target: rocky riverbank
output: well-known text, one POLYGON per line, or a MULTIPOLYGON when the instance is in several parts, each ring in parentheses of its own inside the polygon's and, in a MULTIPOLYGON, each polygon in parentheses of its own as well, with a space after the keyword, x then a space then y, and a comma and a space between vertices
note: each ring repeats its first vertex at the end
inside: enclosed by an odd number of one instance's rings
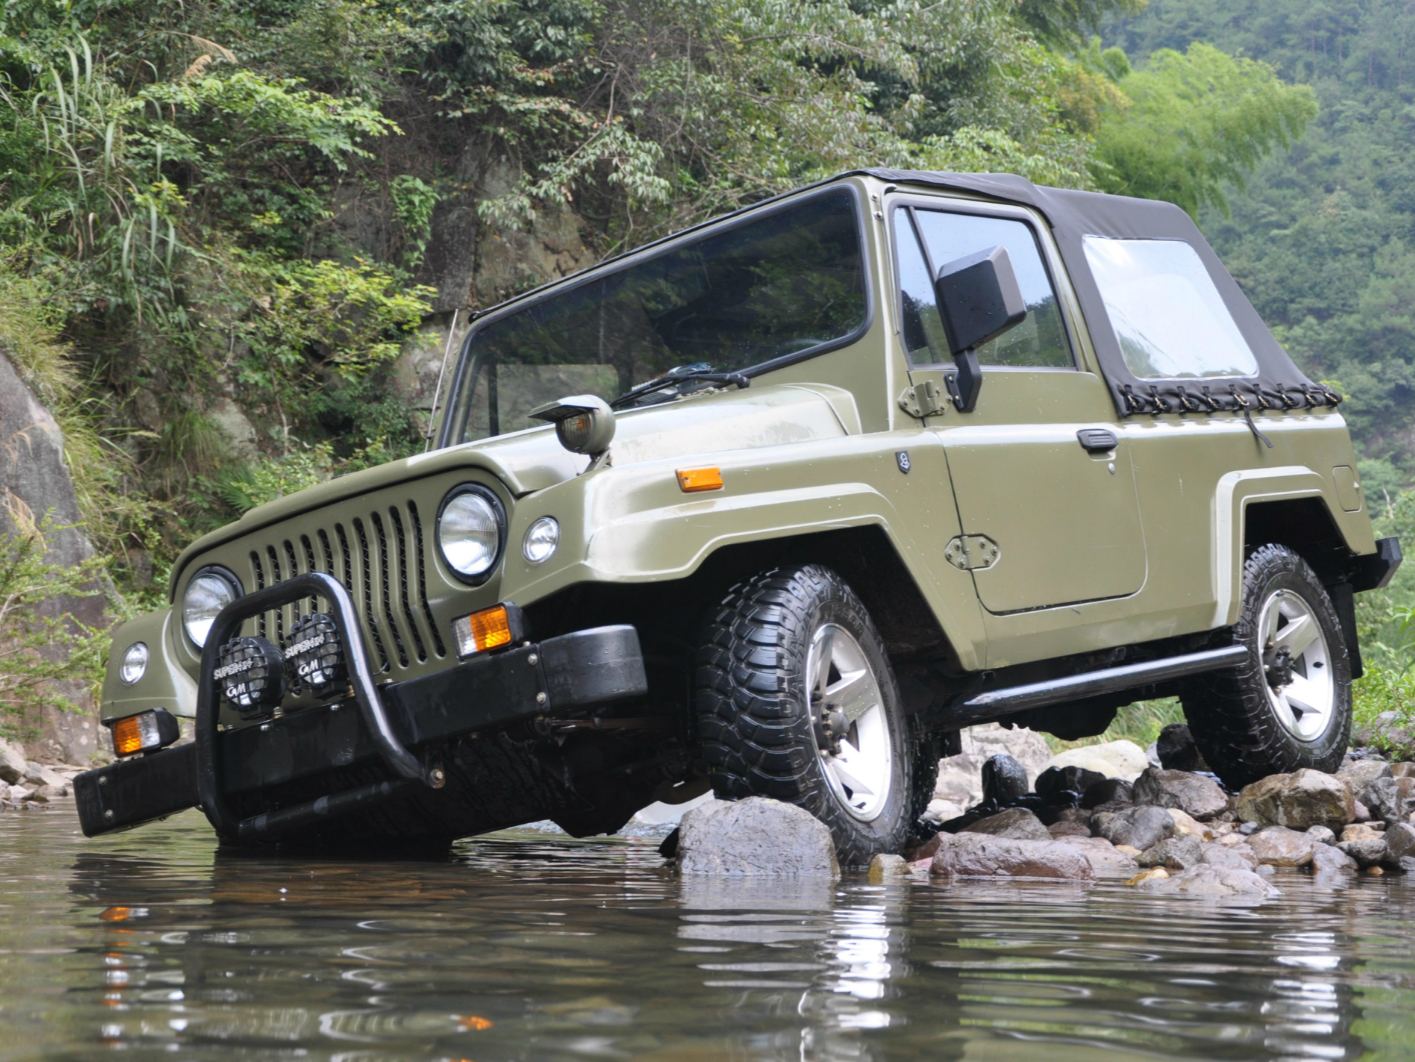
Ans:
MULTIPOLYGON (((1415 764, 1351 757, 1334 775, 1306 769, 1268 777, 1233 793, 1206 769, 1185 727, 1173 725, 1148 752, 1126 741, 1078 749, 1044 759, 1026 735, 1013 743, 988 732, 942 765, 938 793, 928 815, 938 832, 908 852, 876 857, 869 870, 873 879, 920 877, 933 879, 1022 878, 1091 883, 1113 877, 1146 892, 1212 896, 1266 897, 1278 893, 1270 879, 1282 867, 1323 875, 1415 873, 1415 764), (956 804, 977 794, 961 811, 956 804), (1006 744, 1014 751, 990 751, 1006 744)), ((754 798, 749 852, 733 853, 746 840, 719 804, 698 808, 686 815, 675 857, 684 873, 792 874, 836 865, 826 831, 803 829, 801 810, 754 798), (790 840, 777 857, 763 838, 768 833, 790 840)))
POLYGON ((16 743, 0 740, 0 810, 31 810, 46 808, 56 801, 71 797, 72 791, 72 777, 86 768, 66 764, 48 765, 27 759, 24 748, 16 743))

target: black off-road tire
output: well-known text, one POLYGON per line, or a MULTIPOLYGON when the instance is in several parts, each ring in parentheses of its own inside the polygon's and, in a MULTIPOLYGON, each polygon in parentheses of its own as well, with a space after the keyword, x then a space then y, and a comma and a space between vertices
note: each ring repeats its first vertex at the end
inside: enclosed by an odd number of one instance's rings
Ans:
POLYGON ((695 706, 702 754, 711 773, 714 792, 722 800, 764 795, 803 807, 829 827, 842 865, 865 866, 874 854, 903 852, 912 839, 917 819, 931 796, 933 773, 919 770, 920 737, 909 726, 883 642, 862 603, 838 574, 813 564, 768 570, 734 587, 708 614, 700 636, 695 677, 695 706), (825 624, 836 624, 854 636, 879 687, 892 756, 890 783, 884 805, 870 822, 852 815, 827 779, 810 704, 807 662, 813 636, 825 624), (930 793, 916 793, 915 778, 923 773, 930 793))
POLYGON ((1234 631, 1234 642, 1248 647, 1249 657, 1236 669, 1214 673, 1193 681, 1181 698, 1194 739, 1211 769, 1234 790, 1271 774, 1310 768, 1331 773, 1340 766, 1348 745, 1352 720, 1350 661, 1338 616, 1321 581, 1303 558, 1286 546, 1271 544, 1256 548, 1245 564, 1242 583, 1242 610, 1234 631), (1297 595, 1308 606, 1324 640, 1333 696, 1330 714, 1320 732, 1302 737, 1283 724, 1270 696, 1259 627, 1264 604, 1279 590, 1297 595))

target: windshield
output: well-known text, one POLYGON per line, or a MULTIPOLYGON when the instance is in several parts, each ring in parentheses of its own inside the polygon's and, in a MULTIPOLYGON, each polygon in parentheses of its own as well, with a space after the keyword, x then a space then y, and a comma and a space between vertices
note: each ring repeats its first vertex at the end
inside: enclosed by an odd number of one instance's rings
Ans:
POLYGON ((855 195, 839 188, 755 218, 731 224, 533 302, 476 330, 466 355, 452 412, 452 443, 467 442, 540 424, 526 417, 538 405, 566 395, 590 393, 609 400, 677 366, 705 362, 720 372, 738 371, 846 339, 866 324, 867 306, 855 195))

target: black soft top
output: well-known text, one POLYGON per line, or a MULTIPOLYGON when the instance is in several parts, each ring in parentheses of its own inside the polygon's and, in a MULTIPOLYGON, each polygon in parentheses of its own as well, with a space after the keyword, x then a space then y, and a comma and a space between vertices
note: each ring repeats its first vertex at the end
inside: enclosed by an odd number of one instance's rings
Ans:
POLYGON ((883 169, 854 171, 898 184, 921 184, 1027 206, 1036 209, 1049 224, 1090 328, 1090 335, 1120 414, 1207 411, 1335 406, 1340 398, 1331 389, 1309 380, 1293 363, 1187 213, 1167 202, 1039 186, 1015 174, 953 173, 883 169), (1127 367, 1083 248, 1083 237, 1181 240, 1197 252, 1260 367, 1256 376, 1139 380, 1127 367))

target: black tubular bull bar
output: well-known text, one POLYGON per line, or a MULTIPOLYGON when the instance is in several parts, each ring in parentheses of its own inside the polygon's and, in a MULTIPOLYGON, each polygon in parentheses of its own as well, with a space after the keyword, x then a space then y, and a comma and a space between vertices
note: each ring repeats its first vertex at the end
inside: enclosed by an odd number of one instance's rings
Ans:
POLYGON ((218 834, 230 837, 257 837, 324 820, 347 809, 382 800, 412 782, 436 787, 433 771, 425 766, 399 740, 386 713, 366 656, 353 602, 342 584, 325 573, 307 573, 249 594, 226 606, 214 620, 203 647, 199 676, 195 728, 198 794, 203 811, 218 834), (237 633, 244 620, 299 599, 316 596, 326 599, 341 640, 353 695, 363 722, 383 762, 400 780, 363 786, 246 819, 238 817, 226 803, 218 749, 220 696, 215 676, 221 648, 237 633))

